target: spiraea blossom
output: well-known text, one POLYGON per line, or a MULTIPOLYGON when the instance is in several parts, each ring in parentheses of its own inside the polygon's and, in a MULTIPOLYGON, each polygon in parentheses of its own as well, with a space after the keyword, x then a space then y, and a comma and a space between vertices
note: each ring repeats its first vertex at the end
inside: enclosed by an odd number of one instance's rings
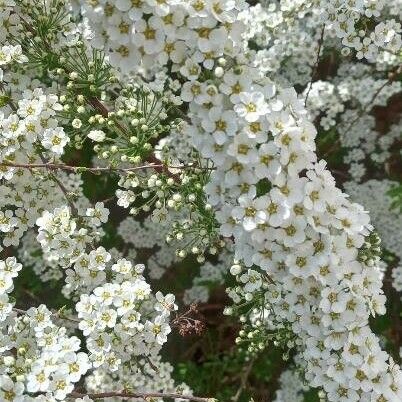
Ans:
POLYGON ((206 0, 0 0, 0 354, 0 400, 9 401, 193 400, 198 402, 263 400, 288 402, 308 398, 307 390, 327 402, 402 402, 402 373, 398 364, 400 341, 400 296, 401 285, 398 216, 402 196, 398 184, 402 65, 402 1, 362 0, 280 1, 206 0), (379 331, 376 319, 385 314, 389 331, 379 331), (269 389, 261 395, 255 389, 269 389))

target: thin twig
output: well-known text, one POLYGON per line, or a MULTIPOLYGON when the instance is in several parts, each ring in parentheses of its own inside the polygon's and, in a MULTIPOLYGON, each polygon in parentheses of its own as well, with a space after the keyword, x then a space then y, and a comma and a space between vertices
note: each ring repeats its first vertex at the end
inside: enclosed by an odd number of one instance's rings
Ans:
POLYGON ((355 123, 359 121, 364 114, 369 111, 370 107, 371 107, 378 96, 379 96, 383 89, 393 82, 398 76, 402 71, 402 65, 401 65, 393 71, 389 73, 389 77, 387 81, 382 85, 378 88, 378 89, 373 95, 369 102, 365 105, 355 119, 353 119, 344 131, 344 135, 345 134, 353 127, 355 123))
POLYGON ((195 334, 199 335, 204 330, 205 326, 203 322, 199 319, 193 317, 199 315, 198 308, 196 304, 191 304, 188 310, 181 314, 176 314, 176 316, 171 322, 171 326, 177 328, 180 335, 185 336, 195 334))
POLYGON ((248 379, 252 370, 253 366, 255 362, 255 358, 250 361, 250 362, 244 371, 241 377, 240 384, 240 385, 236 393, 232 398, 232 402, 238 402, 243 392, 246 387, 248 379))
POLYGON ((325 22, 322 26, 321 32, 318 44, 317 57, 312 69, 311 76, 311 78, 305 100, 305 107, 307 104, 308 98, 312 88, 313 82, 315 78, 317 73, 321 50, 323 43, 324 36, 325 30, 325 22))
POLYGON ((166 168, 171 169, 191 169, 191 168, 203 170, 213 170, 213 168, 201 167, 189 165, 177 166, 170 166, 159 163, 160 164, 150 164, 138 166, 128 168, 110 167, 94 167, 74 166, 58 163, 50 163, 52 162, 40 163, 28 164, 8 162, 2 162, 0 166, 19 168, 29 169, 44 168, 51 170, 63 170, 70 171, 75 173, 88 172, 95 174, 103 172, 115 172, 128 173, 140 170, 153 168, 152 169, 166 168))
MULTIPOLYGON (((396 79, 398 75, 402 73, 402 64, 396 69, 389 73, 389 77, 387 81, 377 89, 377 90, 373 95, 369 102, 364 106, 358 114, 349 124, 343 131, 343 135, 341 132, 340 136, 346 135, 351 128, 362 118, 365 113, 369 111, 377 97, 379 96, 383 89, 384 89, 396 79)), ((324 158, 337 148, 341 143, 339 137, 326 152, 321 157, 324 158)))
POLYGON ((68 398, 82 398, 86 396, 92 399, 100 399, 113 397, 128 398, 141 398, 145 400, 153 398, 163 398, 182 399, 190 401, 199 402, 212 402, 217 401, 213 398, 201 397, 179 394, 179 393, 147 392, 127 392, 122 391, 118 392, 114 392, 92 393, 85 393, 73 392, 67 395, 68 398))
MULTIPOLYGON (((51 173, 49 175, 58 186, 63 193, 70 207, 72 215, 77 216, 78 216, 78 210, 70 196, 68 191, 62 182, 57 178, 55 174, 51 173)), ((48 165, 46 164, 48 163, 42 153, 38 153, 44 165, 48 165)))
POLYGON ((73 216, 77 216, 78 214, 78 210, 73 201, 68 191, 62 182, 52 173, 51 172, 50 176, 59 187, 60 189, 63 193, 71 209, 71 212, 73 216))
POLYGON ((322 159, 326 159, 327 156, 334 151, 337 147, 341 145, 340 139, 338 138, 331 146, 321 157, 322 159))
POLYGON ((19 163, 7 162, 5 163, 1 163, 0 166, 1 166, 30 169, 45 168, 51 170, 63 170, 70 171, 75 173, 84 172, 88 172, 96 174, 103 172, 122 172, 126 173, 143 169, 159 167, 164 166, 161 164, 157 166, 153 164, 145 165, 134 167, 127 168, 109 167, 95 167, 73 166, 64 164, 52 163, 45 163, 25 164, 19 163))

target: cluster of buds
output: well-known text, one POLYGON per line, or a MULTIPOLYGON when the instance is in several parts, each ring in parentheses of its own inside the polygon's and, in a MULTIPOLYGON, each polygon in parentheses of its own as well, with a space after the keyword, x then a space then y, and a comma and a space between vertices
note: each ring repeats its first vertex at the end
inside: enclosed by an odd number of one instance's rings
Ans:
POLYGON ((380 245, 381 244, 381 240, 379 236, 376 232, 371 232, 366 238, 363 246, 359 249, 358 253, 358 257, 359 261, 370 267, 375 265, 379 262, 382 252, 380 245))

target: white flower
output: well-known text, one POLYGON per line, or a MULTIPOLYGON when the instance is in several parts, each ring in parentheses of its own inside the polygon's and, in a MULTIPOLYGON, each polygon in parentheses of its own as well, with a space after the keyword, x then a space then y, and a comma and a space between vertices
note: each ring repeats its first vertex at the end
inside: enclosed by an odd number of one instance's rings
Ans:
POLYGON ((42 145, 47 149, 53 152, 58 155, 62 155, 65 145, 71 140, 65 135, 63 127, 57 127, 53 129, 46 129, 43 134, 43 138, 41 141, 42 145))
POLYGON ((32 368, 32 369, 28 376, 27 385, 27 390, 34 393, 39 392, 45 392, 49 389, 50 379, 51 370, 45 366, 42 362, 37 362, 32 368))
POLYGON ((24 388, 24 384, 21 382, 13 382, 11 378, 5 374, 0 377, 0 393, 1 399, 5 401, 19 402, 23 402, 27 399, 23 396, 24 388))
POLYGON ((52 390, 56 399, 62 400, 74 389, 74 385, 73 384, 69 382, 64 373, 60 372, 56 372, 53 376, 50 386, 50 390, 52 390))
POLYGON ((178 309, 178 307, 174 302, 176 297, 172 294, 168 294, 165 296, 160 292, 158 291, 155 296, 156 296, 157 302, 158 302, 155 307, 155 310, 160 312, 162 313, 166 313, 170 314, 171 311, 174 311, 178 309))
POLYGON ((95 250, 92 250, 89 254, 89 264, 90 269, 97 270, 103 270, 106 268, 106 264, 110 261, 111 257, 110 253, 107 252, 104 247, 99 247, 95 250))
POLYGON ((90 367, 91 367, 89 363, 87 354, 81 352, 77 354, 70 352, 65 355, 63 360, 63 364, 60 369, 67 377, 69 382, 75 383, 79 381, 82 375, 86 373, 90 367))
POLYGON ((239 102, 234 107, 235 112, 241 117, 245 119, 248 122, 256 122, 259 118, 261 116, 267 113, 267 105, 265 101, 264 96, 261 92, 241 92, 239 95, 239 102))
POLYGON ((144 20, 140 20, 136 21, 135 26, 135 33, 133 38, 134 44, 135 42, 138 47, 142 46, 146 54, 151 55, 160 52, 163 48, 164 38, 165 36, 163 32, 158 26, 157 21, 151 19, 147 22, 144 20))
POLYGON ((94 207, 95 208, 88 208, 86 212, 86 216, 91 217, 92 223, 97 226, 98 226, 102 223, 106 223, 108 219, 109 213, 109 209, 105 208, 103 203, 101 202, 97 202, 94 207))
POLYGON ((240 276, 240 281, 245 284, 245 291, 251 293, 259 289, 262 285, 262 277, 257 271, 250 269, 248 271, 240 276))
POLYGON ((255 168, 255 172, 258 178, 263 179, 267 177, 270 179, 274 179, 281 171, 282 167, 279 160, 278 155, 279 148, 272 142, 266 144, 262 144, 258 151, 259 157, 258 163, 255 168))
POLYGON ((153 322, 147 321, 145 325, 145 340, 148 342, 155 342, 160 345, 163 345, 167 340, 167 335, 171 332, 171 328, 165 320, 164 316, 157 316, 153 322))
POLYGON ((6 212, 0 211, 0 231, 4 233, 10 232, 15 226, 17 226, 18 221, 13 215, 13 211, 9 210, 4 211, 6 212))
POLYGON ((277 193, 273 192, 271 196, 266 195, 256 199, 256 206, 259 210, 263 210, 266 216, 266 222, 273 227, 277 227, 281 225, 285 221, 289 218, 290 214, 290 209, 286 202, 286 198, 277 193))
POLYGON ((216 143, 220 145, 224 143, 230 137, 234 136, 236 132, 237 126, 235 113, 232 111, 224 111, 219 107, 213 107, 208 114, 208 119, 203 120, 202 125, 204 129, 212 134, 216 143))
POLYGON ((254 163, 258 160, 258 152, 253 142, 248 137, 245 133, 242 132, 234 137, 234 141, 229 146, 227 151, 229 155, 236 157, 239 162, 243 164, 247 164, 254 163))

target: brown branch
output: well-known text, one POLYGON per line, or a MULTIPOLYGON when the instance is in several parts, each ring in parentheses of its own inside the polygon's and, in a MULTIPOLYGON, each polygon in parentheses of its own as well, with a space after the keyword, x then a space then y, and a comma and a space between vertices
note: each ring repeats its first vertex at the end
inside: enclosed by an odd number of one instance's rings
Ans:
MULTIPOLYGON (((389 73, 388 80, 384 84, 379 87, 370 100, 361 110, 358 114, 349 124, 343 131, 342 135, 346 135, 349 130, 361 119, 366 112, 368 112, 376 99, 385 88, 395 80, 397 79, 398 75, 402 73, 402 64, 394 70, 389 73)), ((342 144, 339 138, 338 138, 326 152, 322 156, 322 158, 325 158, 339 146, 342 144)))
POLYGON ((321 158, 325 159, 329 154, 336 150, 338 146, 341 146, 341 143, 339 137, 331 146, 321 157, 321 158))
POLYGON ((308 98, 312 88, 313 82, 315 78, 317 73, 320 56, 324 38, 325 28, 325 22, 322 26, 321 32, 318 44, 317 57, 312 69, 311 78, 305 100, 304 104, 307 105, 308 98))
POLYGON ((389 73, 388 80, 382 85, 378 88, 378 89, 373 95, 369 102, 367 103, 356 117, 356 118, 352 120, 350 124, 348 125, 344 131, 344 135, 345 134, 353 127, 355 123, 359 121, 365 113, 369 111, 370 107, 371 107, 378 96, 379 96, 383 89, 393 82, 398 76, 398 75, 402 73, 402 65, 400 65, 394 70, 389 73))
POLYGON ((346 179, 349 179, 350 177, 351 176, 347 173, 340 170, 334 169, 330 169, 330 170, 334 175, 338 175, 346 179))
MULTIPOLYGON (((144 169, 149 169, 151 168, 156 170, 164 168, 171 169, 184 169, 191 168, 203 170, 214 170, 214 168, 201 167, 189 165, 177 166, 172 166, 161 164, 159 160, 159 165, 151 163, 151 164, 132 167, 128 168, 108 167, 95 167, 73 166, 60 163, 53 163, 49 162, 45 163, 40 163, 28 164, 8 162, 0 163, 0 166, 9 167, 29 169, 44 168, 51 170, 63 170, 70 171, 75 173, 88 172, 95 174, 105 172, 115 172, 128 173, 144 169)), ((157 162, 158 159, 154 158, 157 162)))
POLYGON ((52 173, 50 175, 51 177, 56 183, 59 187, 60 189, 63 193, 71 209, 71 212, 73 216, 78 216, 78 210, 73 201, 68 191, 62 182, 52 173))
MULTIPOLYGON (((74 173, 85 172, 87 171, 94 174, 102 172, 124 172, 124 173, 150 168, 162 167, 163 165, 161 164, 157 166, 152 164, 128 168, 100 167, 94 167, 74 166, 56 163, 39 163, 33 164, 11 163, 5 163, 0 163, 0 167, 1 166, 30 169, 45 168, 51 170, 64 170, 74 172, 74 173)), ((179 167, 173 167, 176 168, 181 168, 179 167)))
POLYGON ((253 358, 248 365, 241 376, 240 385, 236 393, 232 398, 232 402, 238 402, 243 392, 246 388, 247 382, 255 362, 255 358, 253 358))
MULTIPOLYGON (((73 201, 72 201, 68 191, 62 182, 52 173, 50 173, 50 176, 59 187, 62 192, 64 195, 71 209, 71 211, 72 215, 77 216, 78 216, 78 210, 73 201)), ((48 163, 42 153, 38 153, 44 165, 48 165, 46 164, 48 163)))
POLYGON ((113 397, 128 398, 141 398, 145 400, 153 398, 163 398, 182 399, 190 401, 199 402, 216 402, 216 399, 213 398, 193 396, 176 393, 150 392, 151 393, 143 392, 132 392, 119 391, 115 392, 91 393, 85 393, 73 392, 67 395, 68 398, 82 398, 86 396, 92 399, 100 399, 113 397))

